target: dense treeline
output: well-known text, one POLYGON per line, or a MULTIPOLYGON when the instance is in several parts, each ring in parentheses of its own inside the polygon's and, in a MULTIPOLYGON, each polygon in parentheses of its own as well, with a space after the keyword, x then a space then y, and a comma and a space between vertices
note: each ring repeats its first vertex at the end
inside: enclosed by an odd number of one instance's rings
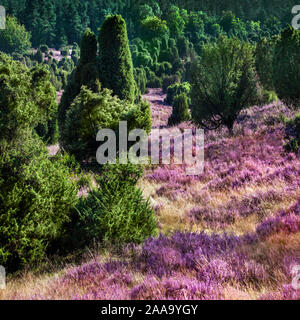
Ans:
POLYGON ((268 29, 276 28, 276 24, 280 23, 287 24, 292 20, 291 9, 295 3, 291 1, 267 0, 245 1, 233 0, 229 1, 191 0, 174 0, 170 1, 160 0, 155 1, 131 0, 110 0, 106 1, 98 0, 83 1, 79 0, 28 0, 24 1, 12 0, 2 0, 1 4, 7 8, 7 12, 17 17, 32 34, 32 41, 34 46, 45 43, 51 46, 61 46, 75 42, 79 43, 82 34, 88 26, 95 33, 103 22, 107 14, 121 14, 127 22, 129 38, 132 39, 142 34, 142 26, 140 22, 152 14, 160 19, 165 20, 172 36, 185 24, 183 30, 187 36, 192 23, 199 23, 199 11, 203 11, 210 16, 210 24, 205 24, 205 33, 211 33, 218 23, 225 32, 230 23, 227 16, 222 17, 223 11, 232 11, 236 17, 244 21, 258 21, 268 29), (180 17, 172 14, 172 5, 176 6, 181 10, 180 17))

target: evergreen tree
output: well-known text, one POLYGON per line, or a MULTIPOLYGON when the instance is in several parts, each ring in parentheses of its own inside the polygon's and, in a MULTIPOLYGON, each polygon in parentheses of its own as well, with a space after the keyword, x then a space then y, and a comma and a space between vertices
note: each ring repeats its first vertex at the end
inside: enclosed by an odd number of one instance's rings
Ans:
POLYGON ((282 100, 289 105, 298 105, 300 101, 300 93, 299 89, 300 85, 300 58, 299 54, 300 46, 300 31, 296 30, 289 26, 282 34, 280 38, 277 42, 275 48, 273 62, 273 79, 276 92, 281 100, 282 100))
POLYGON ((80 60, 80 64, 86 64, 90 62, 95 62, 97 53, 97 40, 95 34, 89 29, 87 29, 84 34, 81 41, 80 60))
POLYGON ((115 15, 113 16, 108 16, 104 22, 100 30, 99 37, 100 63, 100 77, 103 87, 113 90, 113 93, 123 100, 127 100, 133 102, 135 98, 135 83, 133 73, 133 68, 126 27, 126 24, 123 18, 119 15, 115 15))
POLYGON ((222 125, 226 125, 231 134, 236 119, 242 109, 248 107, 257 101, 257 92, 253 50, 249 43, 243 42, 238 39, 229 39, 222 36, 215 45, 211 44, 206 45, 203 49, 201 59, 194 63, 192 75, 191 104, 192 117, 195 123, 208 129, 216 129, 222 125))
POLYGON ((0 50, 6 53, 13 54, 13 53, 22 54, 26 53, 30 49, 31 45, 30 39, 30 35, 23 26, 19 25, 16 19, 12 17, 8 17, 6 20, 6 27, 4 30, 0 30, 0 50))

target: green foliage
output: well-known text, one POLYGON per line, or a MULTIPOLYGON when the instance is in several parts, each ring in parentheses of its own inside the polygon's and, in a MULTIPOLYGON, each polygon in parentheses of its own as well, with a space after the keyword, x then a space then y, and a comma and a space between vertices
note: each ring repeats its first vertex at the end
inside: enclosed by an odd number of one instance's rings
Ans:
POLYGON ((60 49, 62 50, 60 51, 62 56, 65 57, 67 57, 69 54, 69 49, 65 48, 62 48, 64 49, 60 49))
POLYGON ((269 104, 275 102, 277 102, 278 98, 275 92, 274 91, 262 90, 258 95, 258 105, 264 105, 269 104))
POLYGON ((142 34, 143 38, 147 40, 151 40, 153 38, 159 38, 169 34, 169 29, 168 29, 166 21, 162 20, 155 16, 151 16, 153 17, 148 17, 141 21, 142 30, 142 34))
POLYGON ((0 94, 0 139, 5 139, 10 140, 21 134, 24 129, 32 128, 36 127, 39 123, 44 123, 49 120, 54 116, 57 109, 55 89, 50 82, 50 76, 45 68, 38 66, 30 70, 19 62, 14 61, 4 54, 0 54, 0 85, 1 89, 0 94))
POLYGON ((196 124, 211 129, 215 129, 222 125, 226 125, 231 133, 235 121, 241 110, 249 106, 257 100, 257 91, 254 64, 253 50, 250 44, 236 39, 229 39, 222 36, 215 45, 209 44, 204 46, 201 59, 194 64, 192 76, 191 103, 192 118, 196 124))
POLYGON ((130 49, 129 48, 126 25, 124 20, 119 14, 114 16, 108 16, 104 22, 100 30, 99 35, 100 65, 100 70, 101 82, 104 87, 112 90, 114 94, 118 96, 122 100, 134 101, 135 85, 133 73, 133 68, 130 49))
POLYGON ((1 143, 0 169, 0 263, 6 267, 8 271, 13 271, 28 264, 38 263, 44 258, 47 247, 54 241, 62 236, 65 223, 69 221, 69 211, 77 202, 77 190, 70 178, 69 170, 56 161, 51 161, 48 157, 48 151, 37 137, 32 138, 29 132, 9 145, 1 143))
POLYGON ((93 181, 92 176, 91 174, 87 174, 81 173, 77 182, 78 187, 80 188, 85 187, 89 189, 90 191, 93 187, 93 181))
POLYGON ((284 146, 285 150, 288 152, 293 152, 298 153, 300 144, 300 114, 298 114, 292 119, 287 120, 286 123, 286 136, 288 140, 287 141, 284 146))
POLYGON ((273 79, 276 93, 277 93, 279 98, 287 104, 289 105, 298 106, 300 98, 300 93, 299 89, 300 83, 300 58, 299 54, 300 46, 300 31, 296 30, 291 27, 289 27, 283 31, 280 38, 277 42, 274 50, 273 67, 273 79))
POLYGON ((131 104, 127 101, 121 100, 116 96, 113 96, 111 90, 105 88, 101 89, 99 83, 98 92, 94 93, 84 85, 76 98, 67 112, 65 125, 65 129, 63 133, 62 144, 65 149, 72 154, 79 160, 95 158, 98 145, 96 141, 96 136, 99 130, 104 129, 111 129, 117 132, 119 125, 119 121, 123 120, 127 120, 129 129, 139 128, 144 129, 149 132, 151 128, 151 120, 150 107, 143 102, 137 105, 131 104))
POLYGON ((167 18, 167 24, 170 30, 170 33, 171 37, 177 38, 183 35, 184 28, 185 26, 185 22, 181 15, 180 16, 180 12, 179 8, 173 5, 170 8, 168 11, 167 18))
POLYGON ((114 244, 135 243, 142 243, 144 239, 155 234, 157 228, 153 210, 151 208, 149 202, 143 199, 142 191, 135 186, 143 171, 138 167, 130 164, 128 165, 106 165, 103 169, 103 174, 97 178, 98 188, 91 191, 87 198, 81 198, 77 206, 77 213, 74 219, 75 226, 73 236, 73 240, 76 244, 85 245, 90 244, 93 240, 109 242, 114 244))
POLYGON ((175 97, 174 101, 172 114, 168 122, 169 125, 175 125, 180 123, 186 121, 190 120, 190 115, 189 111, 188 100, 186 94, 182 92, 183 93, 181 93, 175 97))
POLYGON ((266 38, 264 38, 257 44, 256 51, 256 55, 255 53, 256 58, 255 62, 256 68, 259 78, 261 84, 266 90, 270 90, 270 91, 274 90, 273 79, 273 60, 275 44, 275 39, 272 40, 274 41, 269 41, 268 42, 266 38))
POLYGON ((37 63, 42 64, 44 60, 43 54, 42 54, 41 50, 37 50, 37 51, 33 58, 36 62, 37 60, 37 63))
MULTIPOLYGON (((186 96, 189 97, 191 89, 191 87, 189 83, 187 82, 183 82, 185 83, 176 83, 172 85, 167 88, 167 92, 166 103, 173 105, 175 97, 181 93, 185 93, 186 96)), ((191 102, 189 101, 188 101, 189 103, 191 102)))
POLYGON ((4 30, 0 30, 0 51, 11 54, 16 53, 23 54, 31 48, 30 35, 26 30, 24 26, 18 24, 17 19, 13 17, 8 16, 6 20, 6 27, 4 30))
POLYGON ((163 77, 162 88, 164 93, 167 93, 168 86, 169 87, 175 84, 176 82, 177 84, 180 80, 178 76, 179 75, 167 75, 163 77))
POLYGON ((147 80, 146 73, 144 69, 145 68, 134 68, 134 75, 135 81, 138 87, 142 94, 146 93, 146 86, 147 80))
POLYGON ((43 53, 47 54, 49 51, 49 49, 47 45, 43 44, 41 45, 40 46, 40 51, 43 53))
POLYGON ((285 151, 290 153, 291 152, 296 153, 297 155, 299 148, 299 143, 297 139, 295 138, 290 138, 284 145, 284 147, 285 151))
POLYGON ((147 82, 147 87, 152 88, 161 88, 162 86, 162 80, 157 76, 156 75, 154 72, 150 71, 150 72, 147 82))
POLYGON ((80 60, 80 62, 82 65, 93 62, 96 60, 97 50, 97 42, 96 35, 89 29, 87 29, 84 34, 81 41, 80 60))

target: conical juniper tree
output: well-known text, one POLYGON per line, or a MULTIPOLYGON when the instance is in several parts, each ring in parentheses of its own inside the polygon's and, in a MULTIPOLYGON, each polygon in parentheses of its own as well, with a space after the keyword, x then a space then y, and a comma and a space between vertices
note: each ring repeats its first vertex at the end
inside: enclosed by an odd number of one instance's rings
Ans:
POLYGON ((133 73, 133 67, 126 26, 124 19, 119 15, 107 16, 102 26, 99 33, 100 70, 100 79, 103 87, 110 89, 122 100, 126 100, 133 102, 135 98, 135 83, 133 73))
POLYGON ((79 94, 82 85, 86 85, 88 86, 94 84, 99 77, 97 61, 97 42, 96 35, 89 29, 87 29, 84 34, 81 41, 80 55, 80 59, 78 64, 73 74, 73 79, 68 85, 62 97, 61 102, 59 108, 58 116, 59 124, 61 135, 61 139, 63 139, 63 135, 65 124, 66 114, 76 96, 79 94))

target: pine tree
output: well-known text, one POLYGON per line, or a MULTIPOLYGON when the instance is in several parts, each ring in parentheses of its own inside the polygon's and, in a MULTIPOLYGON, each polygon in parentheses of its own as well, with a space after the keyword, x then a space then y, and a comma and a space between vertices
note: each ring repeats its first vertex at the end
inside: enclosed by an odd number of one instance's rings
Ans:
POLYGON ((133 68, 127 33, 126 24, 123 18, 119 15, 115 15, 113 16, 108 16, 104 22, 100 30, 99 37, 100 63, 100 77, 103 87, 110 89, 121 99, 133 102, 135 98, 135 83, 133 73, 133 68))

